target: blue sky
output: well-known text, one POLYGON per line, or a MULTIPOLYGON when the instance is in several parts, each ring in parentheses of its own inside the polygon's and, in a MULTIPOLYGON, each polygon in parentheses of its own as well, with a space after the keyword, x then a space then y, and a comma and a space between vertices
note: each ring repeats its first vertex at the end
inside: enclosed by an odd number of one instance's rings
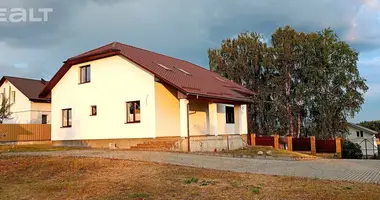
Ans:
POLYGON ((14 23, 0 22, 0 76, 7 75, 50 79, 67 58, 113 41, 117 41, 162 53, 190 61, 194 63, 208 68, 207 49, 218 47, 223 39, 233 37, 244 31, 253 31, 268 36, 279 26, 291 25, 295 30, 308 32, 315 31, 330 27, 336 31, 341 39, 346 41, 360 52, 360 60, 358 64, 361 75, 365 78, 370 89, 365 95, 366 100, 361 112, 352 121, 372 120, 380 119, 380 52, 380 3, 376 0, 264 0, 194 0, 190 1, 180 0, 111 0, 107 1, 97 0, 65 0, 14 0, 0 2, 0 8, 54 8, 47 23, 14 23))

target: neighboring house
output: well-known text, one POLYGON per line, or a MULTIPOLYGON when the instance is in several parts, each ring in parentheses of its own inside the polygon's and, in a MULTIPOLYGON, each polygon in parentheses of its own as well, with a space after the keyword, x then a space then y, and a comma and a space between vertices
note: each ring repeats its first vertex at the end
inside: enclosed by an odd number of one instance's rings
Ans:
POLYGON ((44 79, 36 80, 14 77, 4 76, 0 81, 0 101, 2 101, 4 95, 12 105, 10 109, 12 114, 11 119, 4 120, 4 124, 46 124, 50 123, 51 115, 51 107, 49 98, 40 98, 39 94, 47 83, 44 79))
POLYGON ((208 151, 226 149, 235 149, 246 145, 247 132, 247 109, 246 104, 251 102, 250 98, 254 93, 242 86, 222 77, 218 74, 188 62, 138 48, 115 42, 68 59, 41 93, 42 97, 51 95, 52 101, 52 140, 55 145, 102 147, 115 146, 121 148, 128 148, 139 145, 152 143, 146 141, 162 141, 166 140, 175 141, 175 146, 170 149, 176 150, 187 151, 189 147, 187 138, 191 135, 190 145, 191 151, 208 151))
POLYGON ((376 139, 375 134, 377 134, 377 132, 359 125, 351 123, 348 123, 348 128, 349 134, 347 135, 347 139, 351 141, 360 145, 364 156, 378 154, 377 142, 376 139))

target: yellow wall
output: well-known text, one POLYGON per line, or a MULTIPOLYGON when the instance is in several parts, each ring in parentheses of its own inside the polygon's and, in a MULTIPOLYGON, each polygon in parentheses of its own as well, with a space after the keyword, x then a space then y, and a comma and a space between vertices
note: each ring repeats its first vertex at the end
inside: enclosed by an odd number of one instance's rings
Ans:
POLYGON ((156 114, 156 137, 171 136, 180 136, 180 118, 179 101, 176 96, 176 89, 170 86, 166 85, 156 82, 155 85, 155 92, 156 114))
POLYGON ((202 135, 207 135, 208 133, 208 106, 208 102, 194 101, 190 101, 189 121, 189 126, 190 134, 191 136, 202 135))

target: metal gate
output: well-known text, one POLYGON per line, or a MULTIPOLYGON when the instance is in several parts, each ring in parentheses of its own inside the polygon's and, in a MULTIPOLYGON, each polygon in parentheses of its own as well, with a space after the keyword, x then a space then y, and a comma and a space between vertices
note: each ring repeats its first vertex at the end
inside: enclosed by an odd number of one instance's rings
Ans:
POLYGON ((379 155, 380 151, 380 150, 373 142, 373 141, 367 139, 363 139, 360 143, 358 143, 361 147, 362 153, 363 151, 363 157, 364 155, 367 160, 369 157, 370 156, 374 156, 375 154, 379 155), (364 150, 363 148, 364 146, 364 150))

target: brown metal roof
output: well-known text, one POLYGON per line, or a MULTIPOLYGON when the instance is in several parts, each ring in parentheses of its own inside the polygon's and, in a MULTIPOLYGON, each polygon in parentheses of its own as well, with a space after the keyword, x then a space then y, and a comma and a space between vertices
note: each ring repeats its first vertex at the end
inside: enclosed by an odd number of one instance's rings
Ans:
POLYGON ((238 84, 223 77, 216 73, 186 61, 178 59, 157 53, 116 42, 114 42, 68 59, 46 87, 41 94, 43 96, 47 95, 69 69, 72 65, 88 61, 116 55, 120 55, 124 57, 152 73, 159 79, 171 85, 187 95, 193 95, 217 99, 222 99, 243 102, 251 102, 249 96, 254 94, 253 92, 238 84))
POLYGON ((38 80, 15 77, 5 76, 0 80, 0 85, 1 85, 7 80, 11 83, 22 93, 31 101, 36 102, 50 102, 50 98, 40 98, 39 96, 40 92, 44 89, 48 82, 42 80, 38 80))

